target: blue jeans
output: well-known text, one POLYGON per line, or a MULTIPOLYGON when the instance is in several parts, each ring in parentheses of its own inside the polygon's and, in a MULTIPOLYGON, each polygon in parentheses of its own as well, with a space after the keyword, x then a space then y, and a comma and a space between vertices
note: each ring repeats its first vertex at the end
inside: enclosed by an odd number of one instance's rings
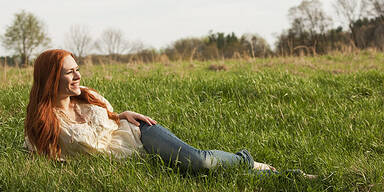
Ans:
POLYGON ((146 151, 150 154, 157 154, 167 163, 176 163, 182 168, 186 169, 190 168, 194 171, 198 171, 211 169, 220 166, 228 167, 229 166, 235 166, 245 164, 252 170, 254 162, 252 157, 247 150, 242 150, 236 153, 237 154, 216 150, 200 150, 193 147, 182 141, 167 129, 158 124, 151 126, 142 121, 140 121, 141 140, 146 151))

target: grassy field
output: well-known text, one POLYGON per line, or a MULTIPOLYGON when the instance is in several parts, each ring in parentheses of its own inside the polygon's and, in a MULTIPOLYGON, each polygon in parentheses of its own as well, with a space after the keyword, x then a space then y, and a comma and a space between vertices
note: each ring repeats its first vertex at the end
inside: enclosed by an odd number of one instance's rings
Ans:
POLYGON ((240 60, 185 63, 158 63, 141 65, 129 64, 90 66, 82 66, 83 85, 95 88, 111 102, 117 112, 132 110, 150 116, 169 129, 186 142, 200 149, 217 149, 234 152, 243 149, 248 149, 257 161, 269 163, 280 170, 297 169, 321 176, 315 180, 309 180, 299 177, 260 177, 246 173, 238 168, 225 171, 221 170, 198 174, 182 173, 175 169, 167 168, 155 157, 135 157, 123 161, 119 161, 101 156, 82 156, 71 158, 65 163, 57 163, 28 153, 22 148, 23 138, 23 125, 28 96, 31 85, 32 69, 3 68, 0 75, 0 168, 0 191, 90 191, 230 191, 384 191, 384 110, 384 53, 362 52, 356 54, 337 54, 315 57, 258 59, 253 61, 240 60), (224 66, 225 70, 213 71, 208 69, 211 64, 224 66))

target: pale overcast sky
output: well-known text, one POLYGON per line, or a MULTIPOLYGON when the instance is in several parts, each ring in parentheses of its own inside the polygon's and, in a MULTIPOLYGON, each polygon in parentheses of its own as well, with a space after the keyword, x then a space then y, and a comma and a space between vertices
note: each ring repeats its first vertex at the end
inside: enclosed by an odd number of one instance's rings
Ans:
MULTIPOLYGON (((245 33, 256 33, 263 37, 272 45, 276 39, 276 35, 289 27, 289 22, 287 16, 289 7, 300 5, 301 0, 188 0, 75 0, 9 0, 1 2, 0 11, 0 34, 3 35, 7 26, 11 24, 15 13, 25 10, 34 14, 45 23, 54 48, 64 48, 65 35, 69 30, 71 25, 76 24, 88 26, 94 39, 98 37, 105 28, 116 28, 123 31, 127 39, 142 41, 145 45, 157 48, 163 48, 180 38, 187 37, 199 37, 207 35, 209 31, 230 33, 234 32, 239 36, 245 33)), ((331 4, 332 0, 321 0, 324 10, 331 16, 334 11, 331 4)), ((0 47, 0 56, 12 53, 0 47)))

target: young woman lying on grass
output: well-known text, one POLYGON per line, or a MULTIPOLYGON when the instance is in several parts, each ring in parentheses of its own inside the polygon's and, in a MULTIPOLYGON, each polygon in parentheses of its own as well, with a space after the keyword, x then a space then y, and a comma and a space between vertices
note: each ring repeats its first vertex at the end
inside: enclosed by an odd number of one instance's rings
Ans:
MULTIPOLYGON (((225 167, 246 164, 249 169, 260 170, 266 170, 273 173, 278 173, 275 168, 266 164, 255 162, 247 150, 240 151, 235 154, 217 150, 199 150, 183 142, 168 130, 160 125, 154 120, 144 115, 130 111, 126 111, 119 114, 113 112, 113 108, 108 101, 93 89, 80 86, 81 77, 78 66, 72 54, 64 50, 49 50, 40 54, 34 63, 34 79, 27 111, 25 126, 25 143, 29 150, 43 154, 55 159, 64 159, 68 156, 79 154, 103 153, 118 158, 125 158, 137 152, 141 153, 158 154, 165 161, 175 162, 177 160, 182 168, 190 168, 195 171, 212 169, 221 165, 225 167)), ((313 176, 302 174, 308 177, 313 176)))

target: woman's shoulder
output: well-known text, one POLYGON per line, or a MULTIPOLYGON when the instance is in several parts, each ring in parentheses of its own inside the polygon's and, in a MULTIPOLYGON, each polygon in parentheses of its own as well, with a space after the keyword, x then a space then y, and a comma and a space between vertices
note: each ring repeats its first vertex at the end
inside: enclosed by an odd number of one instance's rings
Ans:
POLYGON ((78 86, 83 90, 85 90, 89 93, 98 98, 101 97, 99 98, 103 98, 103 96, 98 93, 95 89, 84 86, 78 86))
POLYGON ((110 104, 108 100, 95 90, 94 89, 83 86, 80 86, 80 88, 85 89, 91 94, 95 97, 101 101, 106 104, 108 110, 112 112, 113 112, 113 108, 111 104, 110 104))

